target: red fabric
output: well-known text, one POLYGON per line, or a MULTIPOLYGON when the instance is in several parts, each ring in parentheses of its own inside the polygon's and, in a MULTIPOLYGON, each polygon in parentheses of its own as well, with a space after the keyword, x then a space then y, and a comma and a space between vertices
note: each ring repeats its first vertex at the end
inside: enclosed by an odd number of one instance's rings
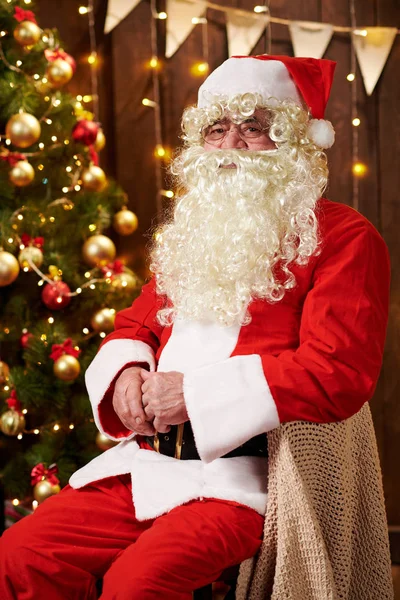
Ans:
MULTIPOLYGON (((250 325, 241 328, 238 340, 232 356, 257 354, 261 356, 264 372, 282 422, 301 420, 316 422, 340 421, 353 415, 372 397, 381 367, 388 314, 390 269, 387 247, 375 228, 359 213, 342 204, 321 200, 318 215, 322 244, 321 255, 312 258, 307 266, 293 268, 297 281, 295 289, 287 293, 282 301, 273 304, 256 299, 249 307, 252 318, 250 325)), ((116 331, 103 340, 124 338, 139 339, 149 344, 159 357, 171 333, 171 328, 163 328, 154 321, 158 308, 153 282, 144 287, 141 297, 116 317, 116 331)), ((117 417, 113 421, 114 430, 106 429, 113 435, 123 436, 123 425, 117 417)))
POLYGON ((74 490, 68 486, 58 495, 47 499, 35 512, 7 530, 0 541, 1 560, 0 593, 2 600, 25 600, 79 598, 90 600, 97 598, 95 580, 104 576, 102 600, 160 600, 191 600, 193 590, 214 580, 225 569, 255 554, 260 546, 263 527, 263 517, 251 509, 235 503, 211 499, 192 502, 174 509, 158 519, 141 522, 136 520, 132 506, 130 476, 107 479, 79 490, 74 490))
POLYGON ((269 60, 280 61, 285 65, 301 94, 305 102, 310 109, 312 116, 316 119, 323 119, 333 80, 336 62, 330 60, 324 59, 267 55, 253 56, 236 56, 233 58, 253 58, 261 60, 269 60))

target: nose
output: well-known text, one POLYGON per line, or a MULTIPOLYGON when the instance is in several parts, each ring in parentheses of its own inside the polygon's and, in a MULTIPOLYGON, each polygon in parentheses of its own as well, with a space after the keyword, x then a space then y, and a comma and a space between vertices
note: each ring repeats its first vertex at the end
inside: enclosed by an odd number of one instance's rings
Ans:
POLYGON ((225 136, 220 146, 221 149, 242 149, 247 147, 246 142, 240 137, 238 129, 232 126, 225 136))

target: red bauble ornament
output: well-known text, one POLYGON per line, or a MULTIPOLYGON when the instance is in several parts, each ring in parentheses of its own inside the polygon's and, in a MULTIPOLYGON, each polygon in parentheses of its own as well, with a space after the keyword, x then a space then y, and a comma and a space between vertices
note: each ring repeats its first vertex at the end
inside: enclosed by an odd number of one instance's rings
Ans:
POLYGON ((80 119, 73 128, 72 133, 72 137, 76 142, 81 143, 87 146, 93 145, 96 140, 99 129, 99 127, 96 122, 84 119, 80 119))
POLYGON ((29 331, 24 331, 20 339, 20 344, 23 349, 27 348, 27 347, 29 344, 29 340, 34 337, 33 334, 28 332, 29 331))
POLYGON ((54 310, 59 310, 65 307, 69 304, 71 299, 69 294, 71 290, 67 284, 61 281, 57 281, 52 284, 46 284, 43 289, 42 294, 42 299, 44 303, 49 309, 54 310))

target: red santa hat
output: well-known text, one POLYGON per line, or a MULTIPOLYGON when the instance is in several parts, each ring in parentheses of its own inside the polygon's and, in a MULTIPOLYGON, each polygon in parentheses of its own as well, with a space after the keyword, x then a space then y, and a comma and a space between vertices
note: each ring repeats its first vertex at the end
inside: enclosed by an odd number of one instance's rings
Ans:
POLYGON ((212 103, 215 96, 230 96, 250 92, 259 94, 267 105, 271 98, 279 101, 290 100, 300 105, 308 108, 312 117, 308 126, 308 137, 318 146, 322 148, 328 148, 333 145, 335 136, 332 124, 324 119, 324 113, 329 96, 336 64, 333 60, 281 56, 259 55, 257 56, 238 56, 227 59, 222 65, 212 72, 199 89, 198 102, 198 107, 203 108, 212 103))

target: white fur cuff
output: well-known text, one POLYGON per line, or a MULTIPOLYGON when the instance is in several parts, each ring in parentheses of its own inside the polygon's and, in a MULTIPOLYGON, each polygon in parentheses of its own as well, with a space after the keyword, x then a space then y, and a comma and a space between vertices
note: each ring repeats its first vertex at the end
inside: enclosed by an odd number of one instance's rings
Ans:
POLYGON ((120 439, 114 438, 105 432, 100 422, 98 410, 99 405, 116 376, 127 364, 135 362, 147 363, 151 371, 155 371, 155 362, 154 353, 150 346, 141 341, 126 339, 115 339, 104 344, 100 349, 92 362, 87 369, 85 376, 86 385, 91 403, 95 421, 98 428, 112 439, 120 439))
POLYGON ((224 361, 187 373, 184 378, 184 396, 199 455, 204 462, 208 463, 224 455, 255 436, 275 428, 280 424, 278 413, 263 371, 260 355, 244 355, 232 357, 224 361))

